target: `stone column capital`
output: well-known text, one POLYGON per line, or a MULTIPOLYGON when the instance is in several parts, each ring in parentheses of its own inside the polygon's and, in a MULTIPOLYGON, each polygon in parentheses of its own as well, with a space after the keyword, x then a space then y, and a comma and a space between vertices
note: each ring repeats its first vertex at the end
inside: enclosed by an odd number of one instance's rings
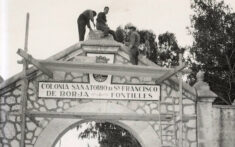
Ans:
POLYGON ((217 94, 215 94, 212 90, 211 92, 210 87, 208 83, 206 82, 204 82, 204 72, 200 71, 197 74, 197 81, 194 85, 193 87, 196 89, 198 99, 197 100, 197 101, 206 102, 212 102, 214 101, 217 96, 218 98, 217 94))

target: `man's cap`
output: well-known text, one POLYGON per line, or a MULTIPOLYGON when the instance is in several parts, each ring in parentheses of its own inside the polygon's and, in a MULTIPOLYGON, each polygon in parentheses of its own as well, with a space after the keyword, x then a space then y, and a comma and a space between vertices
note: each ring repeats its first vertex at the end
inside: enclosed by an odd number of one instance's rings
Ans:
POLYGON ((128 23, 125 27, 125 29, 136 29, 136 28, 132 23, 128 23))

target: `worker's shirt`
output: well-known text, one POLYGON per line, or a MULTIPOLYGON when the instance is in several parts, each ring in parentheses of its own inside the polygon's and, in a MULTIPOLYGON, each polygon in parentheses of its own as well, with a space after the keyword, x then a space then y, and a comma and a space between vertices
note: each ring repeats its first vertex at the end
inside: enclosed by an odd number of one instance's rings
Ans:
POLYGON ((132 33, 131 31, 130 38, 129 37, 130 41, 129 47, 130 49, 134 48, 138 48, 140 43, 140 36, 137 31, 133 31, 132 33))
POLYGON ((88 28, 91 28, 89 20, 90 21, 91 20, 94 24, 94 18, 93 11, 91 10, 86 10, 81 14, 85 16, 86 19, 87 17, 87 24, 88 28))
POLYGON ((97 23, 105 25, 107 21, 106 18, 106 14, 104 12, 100 12, 97 17, 96 22, 97 20, 97 23))

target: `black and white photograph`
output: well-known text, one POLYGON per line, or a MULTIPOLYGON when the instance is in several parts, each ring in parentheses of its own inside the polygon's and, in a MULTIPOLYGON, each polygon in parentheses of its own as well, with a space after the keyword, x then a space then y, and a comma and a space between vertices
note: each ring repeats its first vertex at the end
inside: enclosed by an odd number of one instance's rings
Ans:
POLYGON ((0 0, 0 147, 235 147, 235 0, 230 0, 36 0, 0 0))

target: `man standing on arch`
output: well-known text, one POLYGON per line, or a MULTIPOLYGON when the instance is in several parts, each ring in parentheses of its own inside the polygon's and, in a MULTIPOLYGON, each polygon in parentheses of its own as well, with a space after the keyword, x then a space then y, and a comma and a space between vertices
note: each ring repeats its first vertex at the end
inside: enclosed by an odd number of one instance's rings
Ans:
POLYGON ((140 36, 136 30, 136 27, 131 24, 129 24, 125 27, 128 31, 129 38, 129 42, 126 45, 128 46, 130 54, 129 52, 129 54, 130 60, 133 65, 138 65, 138 59, 139 51, 139 47, 138 49, 140 42, 140 36))
POLYGON ((91 20, 95 28, 94 17, 96 16, 96 12, 92 10, 86 10, 81 14, 80 15, 77 20, 78 29, 79 35, 79 41, 83 41, 84 39, 85 34, 86 30, 86 26, 88 26, 88 27, 91 31, 92 29, 90 25, 90 20, 91 20))
POLYGON ((96 26, 97 30, 100 30, 104 32, 104 37, 108 36, 108 34, 111 34, 113 37, 115 41, 116 39, 116 35, 114 31, 109 28, 106 22, 107 22, 106 15, 107 15, 109 11, 109 7, 106 6, 104 9, 104 11, 99 13, 96 20, 97 21, 96 26))

